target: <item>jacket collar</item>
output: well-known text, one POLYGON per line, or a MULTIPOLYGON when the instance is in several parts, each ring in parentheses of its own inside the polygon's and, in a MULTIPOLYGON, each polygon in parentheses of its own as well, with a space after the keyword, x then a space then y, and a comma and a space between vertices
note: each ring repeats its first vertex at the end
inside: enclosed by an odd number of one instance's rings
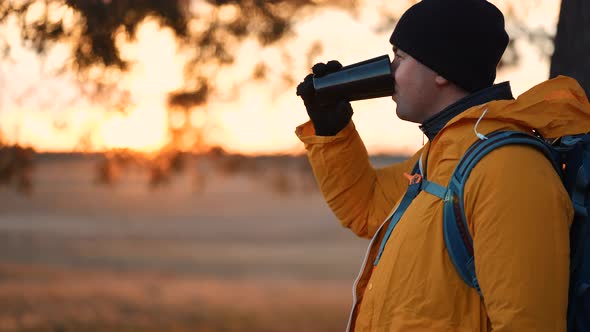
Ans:
POLYGON ((420 127, 420 128, 431 142, 438 133, 450 120, 464 111, 472 107, 486 103, 493 100, 509 100, 514 99, 509 82, 503 82, 484 89, 480 90, 465 97, 450 105, 424 122, 420 127))

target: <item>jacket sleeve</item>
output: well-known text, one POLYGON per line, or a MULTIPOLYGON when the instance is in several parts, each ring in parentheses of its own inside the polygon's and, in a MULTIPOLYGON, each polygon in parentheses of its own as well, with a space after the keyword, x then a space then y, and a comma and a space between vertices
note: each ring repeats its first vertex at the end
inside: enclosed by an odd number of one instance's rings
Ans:
POLYGON ((297 128, 296 133, 305 146, 316 180, 326 201, 343 226, 350 228, 357 235, 363 237, 372 237, 406 189, 408 181, 402 174, 410 171, 420 154, 418 153, 408 160, 380 169, 376 169, 371 165, 367 151, 352 121, 335 136, 316 136, 310 121, 297 128))
POLYGON ((569 229, 573 216, 573 210, 567 193, 553 167, 543 154, 528 146, 506 146, 490 153, 474 168, 466 184, 465 192, 466 216, 473 239, 476 270, 484 301, 493 331, 565 331, 569 272, 569 229))

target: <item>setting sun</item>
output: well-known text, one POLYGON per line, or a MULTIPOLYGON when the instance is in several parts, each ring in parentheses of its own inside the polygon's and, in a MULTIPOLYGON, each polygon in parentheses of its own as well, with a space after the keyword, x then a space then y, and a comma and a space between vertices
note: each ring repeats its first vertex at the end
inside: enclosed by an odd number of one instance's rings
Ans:
POLYGON ((114 114, 102 123, 94 139, 96 140, 98 146, 105 149, 122 148, 127 148, 144 152, 152 152, 162 147, 166 143, 167 135, 165 123, 166 123, 166 114, 164 110, 153 105, 152 108, 147 107, 133 111, 128 116, 120 114, 114 114))

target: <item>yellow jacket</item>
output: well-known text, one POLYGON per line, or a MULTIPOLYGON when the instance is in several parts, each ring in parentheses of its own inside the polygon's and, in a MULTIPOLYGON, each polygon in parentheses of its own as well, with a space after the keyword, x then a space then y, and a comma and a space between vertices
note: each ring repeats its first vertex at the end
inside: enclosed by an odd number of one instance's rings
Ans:
POLYGON ((415 198, 390 236, 378 265, 372 266, 389 219, 409 183, 402 173, 409 172, 422 154, 428 180, 446 186, 457 163, 465 151, 478 139, 473 126, 487 108, 487 112, 476 129, 483 134, 502 129, 529 131, 534 128, 547 138, 590 131, 590 105, 581 87, 571 78, 559 77, 534 87, 515 100, 496 100, 468 109, 448 122, 435 138, 408 160, 378 170, 371 166, 367 152, 352 122, 335 136, 323 137, 315 136, 310 122, 297 127, 296 134, 304 143, 319 186, 327 202, 342 224, 358 235, 372 239, 365 261, 354 287, 354 302, 349 324, 352 331, 565 331, 569 266, 569 228, 573 215, 571 204, 558 176, 544 155, 527 146, 506 146, 494 151, 475 167, 466 185, 465 203, 468 226, 473 237, 476 271, 484 300, 461 280, 447 253, 443 237, 442 219, 443 201, 424 191, 415 198))

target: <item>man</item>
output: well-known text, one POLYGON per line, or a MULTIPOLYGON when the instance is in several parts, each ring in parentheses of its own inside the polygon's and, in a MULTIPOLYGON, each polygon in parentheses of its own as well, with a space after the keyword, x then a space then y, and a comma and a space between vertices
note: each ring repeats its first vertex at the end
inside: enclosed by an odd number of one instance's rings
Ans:
MULTIPOLYGON (((558 137, 565 134, 564 128, 572 132, 583 132, 590 127, 590 109, 584 92, 574 80, 562 76, 542 83, 514 100, 507 82, 494 85, 497 65, 508 43, 503 15, 496 7, 484 0, 423 0, 410 8, 399 20, 390 38, 396 56, 391 64, 396 87, 392 94, 400 119, 418 123, 429 141, 421 150, 404 162, 380 169, 371 167, 366 150, 354 126, 350 103, 342 100, 329 103, 315 98, 311 74, 297 87, 297 94, 301 96, 311 120, 297 128, 296 133, 304 143, 319 186, 327 202, 342 224, 358 235, 372 239, 366 257, 354 287, 354 302, 348 330, 362 331, 565 331, 568 287, 569 247, 568 233, 573 214, 570 200, 549 160, 540 152, 528 146, 513 145, 499 148, 480 161, 471 173, 465 189, 465 210, 469 232, 473 238, 476 272, 482 296, 461 279, 449 257, 443 237, 443 201, 427 192, 420 192, 388 235, 389 220, 408 186, 407 175, 421 159, 422 177, 446 187, 458 161, 474 142, 497 130, 536 131, 546 137, 558 137)), ((317 77, 338 70, 342 65, 331 60, 326 64, 316 64, 312 70, 317 77)))

